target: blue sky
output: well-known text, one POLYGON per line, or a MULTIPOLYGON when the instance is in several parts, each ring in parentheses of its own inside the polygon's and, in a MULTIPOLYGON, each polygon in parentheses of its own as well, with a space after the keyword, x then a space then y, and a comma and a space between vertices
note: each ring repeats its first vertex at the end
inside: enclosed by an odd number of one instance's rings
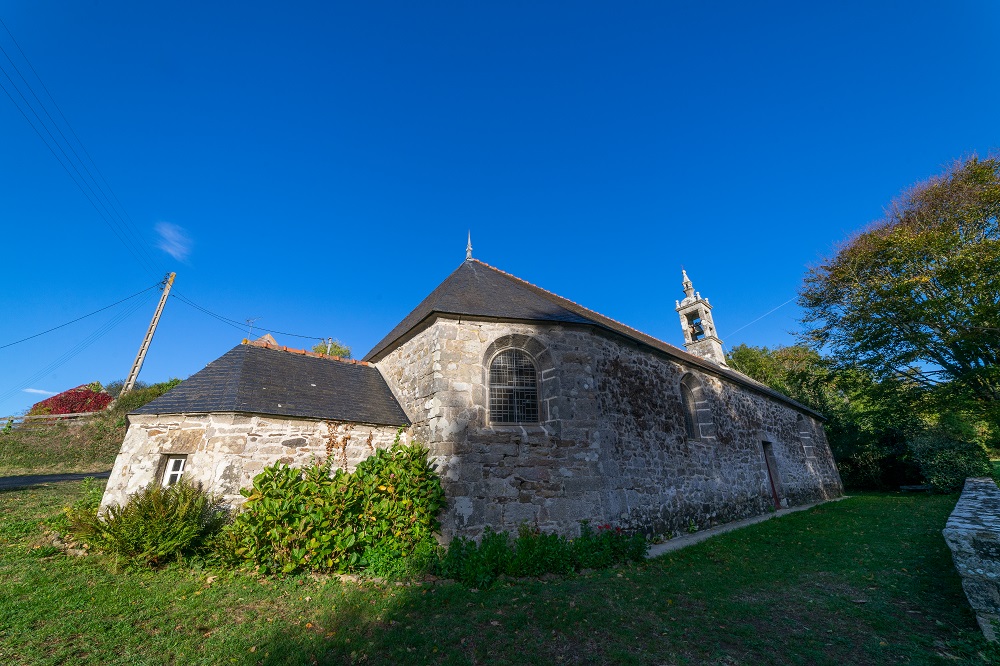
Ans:
MULTIPOLYGON (((146 288, 173 269, 179 294, 237 322, 256 316, 256 328, 341 338, 360 357, 461 262, 470 228, 477 258, 674 344, 683 342, 673 301, 681 297, 680 267, 686 267, 698 290, 712 300, 718 330, 727 346, 791 344, 800 313, 793 302, 751 325, 745 325, 796 295, 805 270, 870 221, 902 190, 942 170, 956 158, 1000 147, 1000 62, 994 49, 1000 6, 993 2, 719 3, 506 2, 502 3, 201 3, 9 1, 0 7, 2 17, 128 215, 130 248, 122 244, 11 101, 0 94, 0 203, 4 248, 0 271, 0 346, 68 321, 146 288)), ((0 351, 0 413, 17 413, 50 392, 126 376, 155 306, 155 291, 72 325, 0 351), (138 307, 113 328, 96 336, 132 303, 138 307), (91 335, 94 343, 48 370, 91 335)), ((171 298, 140 378, 149 381, 188 376, 239 342, 247 333, 171 298)), ((2 27, 0 43, 43 99, 48 100, 2 27)), ((277 335, 283 345, 310 346, 312 341, 277 335)), ((10 62, 0 54, 0 65, 20 84, 10 62)))

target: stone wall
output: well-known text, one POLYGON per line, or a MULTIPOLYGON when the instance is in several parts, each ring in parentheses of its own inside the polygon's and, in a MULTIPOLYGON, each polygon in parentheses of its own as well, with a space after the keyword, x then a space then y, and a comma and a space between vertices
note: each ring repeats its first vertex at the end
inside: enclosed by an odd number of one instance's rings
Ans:
POLYGON ((813 416, 776 399, 614 335, 572 325, 520 324, 439 318, 375 363, 412 422, 412 437, 430 447, 443 476, 450 504, 442 521, 447 536, 479 534, 486 525, 512 530, 525 521, 543 529, 574 533, 583 519, 656 533, 681 530, 693 523, 703 527, 763 513, 774 507, 769 461, 779 503, 788 506, 842 495, 842 485, 820 423, 813 416), (489 422, 487 366, 495 353, 508 347, 518 347, 533 357, 540 374, 540 424, 528 426, 493 425, 489 422), (698 437, 687 438, 679 385, 685 376, 697 395, 698 437))
MULTIPOLYGON (((324 460, 332 455, 335 465, 349 471, 378 448, 390 447, 396 436, 396 427, 230 413, 209 414, 137 415, 129 416, 129 426, 102 500, 102 507, 123 503, 129 495, 150 483, 162 481, 167 455, 187 455, 184 478, 203 485, 235 506, 244 501, 239 489, 250 487, 253 479, 264 467, 279 461, 296 466, 305 466, 317 459, 324 460)), ((408 442, 405 432, 400 441, 408 442)))
POLYGON ((985 637, 991 641, 997 641, 1000 630, 1000 490, 991 478, 968 478, 966 482, 962 494, 943 531, 943 535, 950 548, 967 597, 985 637))

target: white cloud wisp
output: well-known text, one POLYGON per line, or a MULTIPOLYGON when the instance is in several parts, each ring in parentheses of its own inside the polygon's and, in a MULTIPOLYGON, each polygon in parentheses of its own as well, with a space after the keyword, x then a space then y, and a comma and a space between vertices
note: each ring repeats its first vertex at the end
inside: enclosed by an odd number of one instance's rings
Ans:
POLYGON ((159 237, 157 246, 176 260, 180 261, 184 261, 190 253, 192 245, 192 241, 186 234, 184 228, 174 224, 166 222, 160 222, 155 225, 155 229, 159 237))

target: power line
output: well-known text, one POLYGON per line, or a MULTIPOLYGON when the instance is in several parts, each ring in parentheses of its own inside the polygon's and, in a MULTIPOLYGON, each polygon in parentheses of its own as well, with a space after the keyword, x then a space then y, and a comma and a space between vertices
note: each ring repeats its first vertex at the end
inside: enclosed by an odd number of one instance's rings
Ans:
POLYGON ((217 314, 197 304, 183 296, 182 294, 175 290, 174 294, 177 299, 191 307, 197 309, 205 314, 242 331, 246 325, 217 314))
MULTIPOLYGON (((39 97, 6 49, 0 44, 0 50, 10 64, 12 70, 22 82, 36 102, 34 106, 6 68, 0 65, 0 71, 7 80, 9 87, 0 80, 0 86, 43 143, 116 237, 141 265, 154 272, 158 272, 138 233, 125 219, 111 201, 107 194, 46 107, 44 101, 39 97), (48 124, 37 109, 36 104, 48 119, 48 124), (13 93, 21 98, 20 104, 13 93), (28 116, 29 111, 35 120, 28 116), (55 137, 57 132, 62 139, 55 137)), ((5 30, 36 78, 45 90, 50 100, 58 107, 54 100, 14 37, 6 23, 0 20, 5 30)), ((90 155, 60 109, 59 114, 85 154, 90 155)), ((109 185, 108 190, 124 211, 109 185)))
MULTIPOLYGON (((46 147, 112 232, 140 264, 157 274, 155 261, 148 251, 130 216, 99 168, 5 22, 0 18, 0 23, 18 52, 80 148, 78 152, 42 99, 36 92, 6 49, 0 43, 0 51, 35 102, 31 102, 5 67, 0 63, 0 71, 9 83, 9 87, 0 79, 0 86, 46 147), (100 177, 99 181, 79 152, 84 154, 100 177), (20 104, 12 92, 22 100, 20 104), (42 109, 40 114, 35 105, 42 109)), ((199 305, 175 291, 174 295, 184 303, 224 323, 244 331, 244 323, 222 316, 199 305)), ((309 336, 260 327, 264 331, 301 339, 323 340, 323 336, 309 336)))
MULTIPOLYGON (((133 221, 94 160, 53 96, 14 36, 4 21, 0 17, 0 23, 9 36, 12 42, 31 71, 35 79, 41 86, 49 100, 55 108, 59 116, 73 137, 91 165, 100 177, 101 181, 107 189, 107 193, 94 178, 95 183, 107 199, 108 192, 117 204, 117 209, 124 215, 126 226, 130 227, 132 232, 138 235, 133 221)), ((53 118, 53 123, 76 155, 79 157, 71 143, 65 136, 57 122, 53 118)), ((44 105, 29 84, 25 81, 33 95, 45 111, 47 116, 52 119, 44 105)), ((86 163, 80 159, 82 164, 86 167, 86 163)), ((148 258, 153 258, 147 253, 148 258)), ((140 245, 141 250, 145 247, 140 245)))
MULTIPOLYGON (((174 291, 175 296, 184 303, 226 324, 243 331, 247 326, 246 322, 240 322, 211 311, 204 307, 195 303, 178 292, 174 291)), ((292 333, 277 330, 263 326, 257 326, 261 331, 286 336, 314 340, 326 340, 321 336, 315 336, 292 333)))
POLYGON ((6 392, 0 395, 0 403, 8 399, 33 383, 41 379, 66 363, 90 346, 138 310, 148 302, 148 296, 128 306, 122 311, 118 313, 72 348, 65 352, 49 365, 6 392))
POLYGON ((162 283, 157 283, 141 291, 87 314, 67 322, 41 332, 0 346, 0 350, 40 336, 59 329, 82 320, 134 298, 159 286, 162 283))

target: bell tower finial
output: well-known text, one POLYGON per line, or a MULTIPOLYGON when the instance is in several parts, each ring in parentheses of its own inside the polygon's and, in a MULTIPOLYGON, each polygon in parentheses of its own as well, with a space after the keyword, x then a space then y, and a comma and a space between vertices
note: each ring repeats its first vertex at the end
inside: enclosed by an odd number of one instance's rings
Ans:
POLYGON ((473 259, 472 253, 473 249, 471 242, 471 230, 469 230, 468 235, 468 240, 466 250, 466 260, 468 261, 473 259))
POLYGON ((682 266, 682 275, 683 279, 682 286, 686 298, 690 298, 694 296, 694 291, 693 284, 687 274, 685 268, 684 270, 682 266))
POLYGON ((676 310, 679 315, 685 341, 685 347, 690 353, 723 366, 726 365, 722 342, 717 336, 711 312, 712 308, 708 300, 695 291, 692 282, 682 267, 682 285, 685 295, 683 300, 676 302, 676 310))

